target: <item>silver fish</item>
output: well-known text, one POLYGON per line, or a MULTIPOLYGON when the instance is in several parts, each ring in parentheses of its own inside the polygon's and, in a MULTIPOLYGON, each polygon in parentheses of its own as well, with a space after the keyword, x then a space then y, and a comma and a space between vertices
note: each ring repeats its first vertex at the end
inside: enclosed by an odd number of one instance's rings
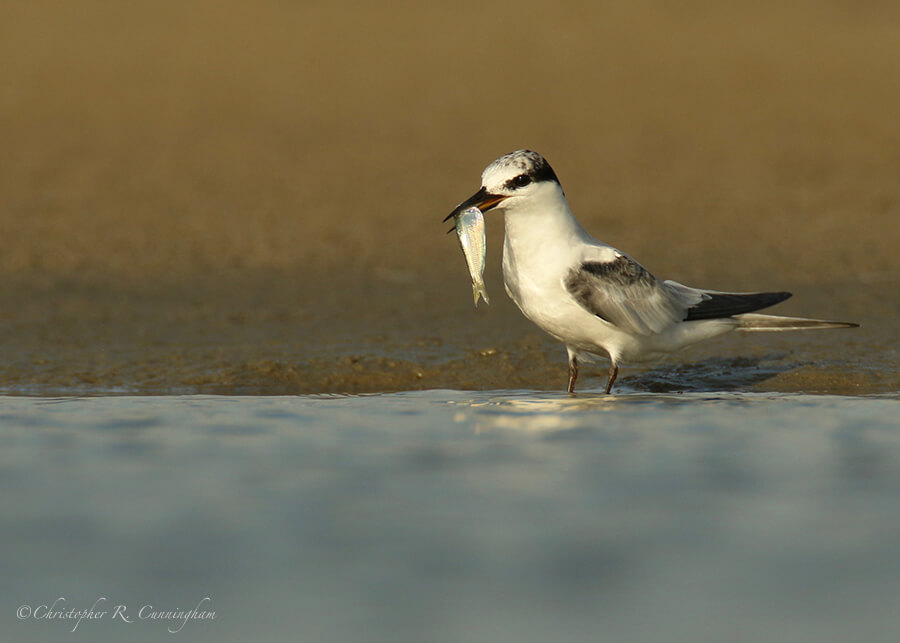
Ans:
POLYGON ((486 246, 485 227, 483 213, 476 207, 472 207, 455 216, 456 230, 469 270, 472 281, 474 302, 477 307, 479 296, 488 304, 490 304, 483 279, 483 274, 485 266, 486 246))

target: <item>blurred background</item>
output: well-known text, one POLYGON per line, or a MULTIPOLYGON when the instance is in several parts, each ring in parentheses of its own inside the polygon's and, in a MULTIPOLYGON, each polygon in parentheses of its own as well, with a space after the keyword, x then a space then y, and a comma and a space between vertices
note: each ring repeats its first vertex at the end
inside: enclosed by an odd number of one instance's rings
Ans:
MULTIPOLYGON (((595 236, 630 253, 658 276, 716 289, 793 289, 797 295, 780 313, 874 319, 874 328, 896 328, 900 267, 900 4, 880 1, 760 2, 456 2, 451 4, 263 1, 130 2, 33 0, 0 3, 0 355, 0 386, 9 391, 95 390, 261 392, 343 391, 514 385, 559 388, 564 377, 562 349, 523 320, 502 293, 500 219, 488 220, 490 309, 473 311, 467 273, 455 240, 440 219, 477 188, 482 167, 501 154, 526 146, 544 154, 553 165, 580 220, 595 236), (476 357, 497 358, 479 370, 476 357)), ((863 386, 896 388, 897 376, 863 386)))

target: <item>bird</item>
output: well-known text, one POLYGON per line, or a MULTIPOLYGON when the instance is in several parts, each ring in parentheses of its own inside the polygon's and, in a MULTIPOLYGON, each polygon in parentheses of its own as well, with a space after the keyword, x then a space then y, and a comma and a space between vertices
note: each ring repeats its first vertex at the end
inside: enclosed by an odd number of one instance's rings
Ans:
POLYGON ((592 237, 573 216, 558 177, 546 159, 536 152, 523 149, 501 156, 489 164, 482 173, 480 190, 453 209, 445 222, 471 207, 504 214, 502 270, 506 292, 528 320, 565 345, 568 359, 568 393, 574 394, 579 362, 606 357, 610 363, 605 392, 610 395, 622 363, 641 362, 665 356, 692 344, 734 331, 753 332, 859 327, 856 323, 779 316, 756 313, 791 297, 790 292, 726 292, 693 288, 671 280, 659 280, 631 256, 592 237))

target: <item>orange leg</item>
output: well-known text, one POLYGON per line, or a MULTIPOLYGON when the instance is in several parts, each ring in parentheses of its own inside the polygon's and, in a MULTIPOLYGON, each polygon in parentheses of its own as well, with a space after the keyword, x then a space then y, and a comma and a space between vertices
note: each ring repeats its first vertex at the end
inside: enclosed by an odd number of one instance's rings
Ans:
POLYGON ((578 370, 577 357, 572 353, 569 357, 569 375, 567 391, 572 395, 574 392, 574 388, 578 375, 578 370))
POLYGON ((612 363, 609 370, 608 375, 608 380, 605 392, 606 394, 610 394, 614 382, 615 382, 618 372, 618 368, 616 364, 612 363))

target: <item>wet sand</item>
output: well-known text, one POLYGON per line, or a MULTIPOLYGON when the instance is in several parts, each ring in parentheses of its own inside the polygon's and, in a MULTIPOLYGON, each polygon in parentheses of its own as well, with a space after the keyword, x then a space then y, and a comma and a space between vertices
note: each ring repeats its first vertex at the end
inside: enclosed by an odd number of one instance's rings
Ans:
MULTIPOLYGON (((361 392, 435 388, 562 389, 565 376, 564 350, 524 320, 504 296, 499 268, 502 221, 489 219, 488 288, 494 304, 474 311, 462 254, 439 220, 478 187, 480 169, 499 154, 524 146, 539 150, 553 163, 576 214, 594 235, 625 250, 659 276, 716 289, 789 289, 796 294, 776 312, 860 321, 860 330, 722 339, 647 368, 622 370, 625 390, 737 389, 865 394, 900 390, 896 331, 900 317, 900 120, 900 11, 893 3, 763 3, 739 9, 700 2, 676 11, 648 1, 617 8, 524 3, 511 21, 506 4, 458 3, 452 7, 339 5, 215 2, 122 5, 106 2, 40 2, 0 6, 0 133, 6 161, 0 176, 0 390, 19 393, 254 393, 361 392)), ((600 387, 603 379, 588 371, 583 386, 600 387)))

